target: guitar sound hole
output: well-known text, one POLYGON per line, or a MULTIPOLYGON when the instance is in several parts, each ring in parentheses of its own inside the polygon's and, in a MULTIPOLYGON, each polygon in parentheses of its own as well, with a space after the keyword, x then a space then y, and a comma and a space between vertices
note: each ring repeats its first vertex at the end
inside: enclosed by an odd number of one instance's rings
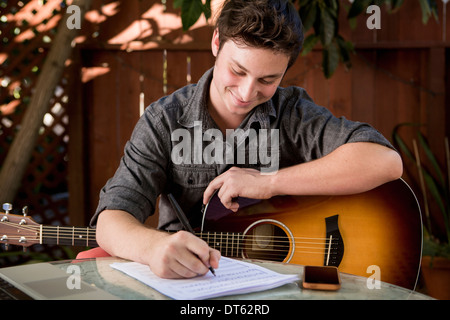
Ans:
POLYGON ((290 242, 288 237, 284 230, 278 226, 273 224, 259 224, 247 231, 244 237, 243 256, 249 259, 268 260, 272 261, 283 262, 289 254, 290 248, 290 242))

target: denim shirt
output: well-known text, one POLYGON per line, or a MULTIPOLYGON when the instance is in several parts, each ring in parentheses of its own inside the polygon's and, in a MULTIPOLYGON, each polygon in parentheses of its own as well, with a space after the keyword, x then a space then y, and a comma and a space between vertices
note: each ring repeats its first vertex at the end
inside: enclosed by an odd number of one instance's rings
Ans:
MULTIPOLYGON (((333 116, 327 109, 314 104, 304 89, 298 87, 278 88, 271 100, 254 108, 240 125, 240 135, 235 135, 234 140, 228 143, 227 136, 220 138, 220 131, 207 110, 207 105, 212 73, 211 68, 202 77, 197 84, 191 84, 151 104, 146 110, 137 123, 130 139, 125 145, 123 157, 115 174, 100 191, 100 200, 95 214, 91 221, 91 226, 95 226, 98 214, 105 209, 124 210, 143 222, 155 212, 158 196, 172 192, 194 227, 200 223, 203 192, 211 180, 233 166, 248 167, 263 170, 275 170, 313 160, 325 156, 343 144, 354 142, 374 142, 394 149, 389 141, 370 125, 333 116), (266 132, 267 142, 263 155, 249 146, 250 137, 249 132, 266 132), (245 154, 244 158, 238 158, 238 150, 245 154), (211 146, 218 146, 210 154, 211 146), (277 133, 274 137, 269 133, 277 133), (210 161, 216 159, 223 161, 210 161)), ((164 196, 159 200, 159 229, 178 230, 181 225, 164 196)))

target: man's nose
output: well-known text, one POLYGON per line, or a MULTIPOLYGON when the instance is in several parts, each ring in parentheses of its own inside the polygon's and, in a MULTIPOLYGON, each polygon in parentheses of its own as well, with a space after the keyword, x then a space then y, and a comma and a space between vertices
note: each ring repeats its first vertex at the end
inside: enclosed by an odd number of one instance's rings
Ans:
POLYGON ((251 101, 255 98, 257 90, 257 87, 254 80, 250 78, 247 78, 241 82, 239 88, 240 99, 245 102, 247 102, 251 101))

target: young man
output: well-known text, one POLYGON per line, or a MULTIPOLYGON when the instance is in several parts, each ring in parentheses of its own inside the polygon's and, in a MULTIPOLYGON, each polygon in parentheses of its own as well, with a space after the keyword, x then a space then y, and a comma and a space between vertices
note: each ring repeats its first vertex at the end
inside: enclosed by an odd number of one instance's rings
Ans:
MULTIPOLYGON (((111 254, 148 264, 155 274, 168 278, 191 277, 208 272, 208 267, 219 268, 220 252, 211 248, 201 239, 185 231, 172 234, 147 227, 143 223, 155 210, 157 196, 172 192, 194 225, 201 219, 201 204, 207 202, 217 189, 223 205, 237 211, 236 197, 263 199, 282 194, 302 195, 323 194, 348 194, 366 191, 402 175, 402 161, 387 140, 369 125, 335 117, 325 109, 314 104, 303 89, 297 87, 283 88, 278 87, 288 67, 293 64, 299 53, 303 38, 301 21, 294 7, 286 0, 230 0, 225 2, 212 39, 212 52, 216 59, 214 68, 206 72, 197 84, 187 86, 149 106, 137 124, 117 171, 101 191, 99 206, 91 223, 97 227, 97 239, 100 246, 111 254), (265 150, 274 160, 267 172, 267 158, 261 157, 252 162, 251 141, 257 141, 257 147, 261 149, 264 141, 262 133, 252 140, 249 132, 256 133, 267 132, 265 150), (237 161, 237 150, 246 146, 245 161, 237 161), (226 138, 237 129, 245 134, 235 136, 237 143, 226 138), (218 148, 230 144, 237 148, 218 148)), ((158 229, 175 230, 183 229, 162 195, 159 208, 160 217, 158 229)))

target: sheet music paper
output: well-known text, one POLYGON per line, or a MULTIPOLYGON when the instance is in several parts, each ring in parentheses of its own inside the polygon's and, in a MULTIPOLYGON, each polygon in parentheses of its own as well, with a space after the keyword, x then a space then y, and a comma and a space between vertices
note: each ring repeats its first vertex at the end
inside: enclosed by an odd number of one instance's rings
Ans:
POLYGON ((198 300, 235 294, 240 294, 265 290, 300 280, 298 274, 281 274, 257 265, 233 259, 222 257, 219 268, 215 270, 216 276, 212 275, 209 271, 206 275, 188 279, 164 279, 157 276, 152 272, 148 266, 135 262, 117 262, 110 265, 113 268, 123 272, 128 275, 142 282, 160 292, 174 299, 198 300))

